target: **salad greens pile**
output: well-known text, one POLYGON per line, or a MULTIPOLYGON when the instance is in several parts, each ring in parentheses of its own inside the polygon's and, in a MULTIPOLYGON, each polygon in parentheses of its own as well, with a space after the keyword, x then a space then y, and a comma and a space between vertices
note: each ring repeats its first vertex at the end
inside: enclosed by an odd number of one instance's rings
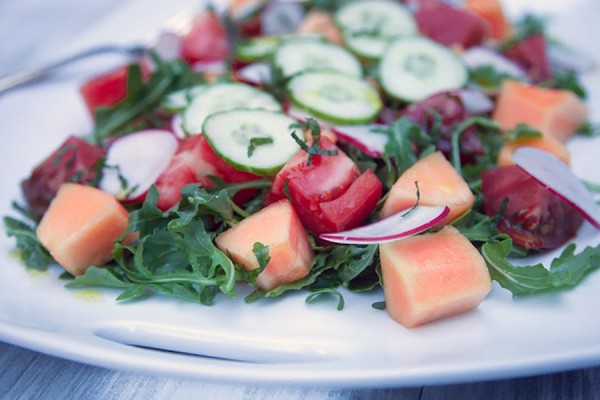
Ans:
MULTIPOLYGON (((260 209, 272 182, 266 179, 230 185, 212 176, 215 185, 209 189, 197 184, 184 187, 181 203, 165 212, 157 207, 158 193, 155 187, 151 188, 141 208, 131 210, 128 229, 114 246, 114 261, 103 267, 90 267, 83 276, 74 277, 64 274, 68 280, 67 287, 99 286, 121 289, 118 300, 140 299, 151 293, 157 293, 207 305, 213 304, 217 295, 235 296, 237 282, 246 282, 252 286, 270 259, 268 246, 257 242, 253 250, 261 268, 249 272, 237 265, 213 243, 214 237, 260 209), (232 198, 238 191, 251 188, 258 190, 256 197, 242 208, 232 198), (137 235, 138 240, 131 240, 131 235, 137 235)), ((478 247, 486 261, 493 279, 516 296, 528 295, 575 286, 589 273, 600 268, 600 245, 586 248, 575 255, 575 244, 569 244, 547 269, 540 264, 525 266, 512 265, 511 259, 531 255, 528 251, 513 244, 511 238, 497 229, 498 216, 490 217, 482 213, 481 172, 494 167, 500 146, 506 137, 519 138, 540 136, 539 132, 526 125, 519 126, 512 132, 503 132, 494 121, 486 117, 474 117, 452 127, 451 146, 451 162, 463 176, 477 197, 474 209, 452 224, 478 247), (474 162, 464 166, 461 160, 460 137, 466 130, 472 130, 481 139, 485 152, 474 162)), ((163 126, 167 117, 161 111, 160 107, 168 95, 180 89, 204 82, 204 78, 181 60, 166 61, 153 54, 152 59, 155 68, 148 79, 143 79, 141 66, 136 62, 129 67, 126 98, 114 106, 98 109, 91 140, 98 144, 140 129, 163 126)), ((301 280, 280 286, 268 292, 254 291, 245 298, 248 303, 267 297, 278 297, 290 291, 308 290, 307 302, 323 297, 333 298, 341 310, 345 304, 339 287, 354 291, 369 291, 382 286, 377 245, 321 245, 313 239, 312 244, 316 257, 310 274, 301 280)), ((399 117, 383 131, 388 139, 382 159, 374 159, 345 144, 340 144, 340 148, 353 159, 362 171, 370 167, 382 181, 386 193, 402 173, 421 158, 433 152, 443 132, 441 120, 427 131, 407 117, 399 117)), ((30 268, 45 269, 55 262, 36 238, 35 229, 38 219, 25 208, 15 204, 15 209, 21 213, 22 219, 6 216, 4 222, 7 235, 15 238, 21 260, 30 268)), ((491 67, 482 67, 471 71, 470 82, 487 88, 496 87, 505 76, 491 67)), ((305 124, 299 124, 296 128, 312 130, 317 145, 309 145, 296 137, 301 147, 311 155, 333 155, 318 147, 319 125, 310 118, 305 124)), ((584 98, 586 93, 574 74, 565 72, 548 85, 566 88, 584 98)), ((543 24, 538 20, 526 19, 518 27, 516 40, 543 31, 543 24)), ((339 1, 313 1, 315 7, 325 9, 337 8, 339 1)), ((255 147, 265 143, 253 142, 255 147)), ((232 78, 220 77, 224 82, 232 78)))

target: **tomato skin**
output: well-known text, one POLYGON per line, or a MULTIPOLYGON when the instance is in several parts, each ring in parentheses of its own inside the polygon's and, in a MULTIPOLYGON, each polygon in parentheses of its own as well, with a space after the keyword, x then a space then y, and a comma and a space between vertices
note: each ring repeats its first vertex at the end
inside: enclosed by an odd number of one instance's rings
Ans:
MULTIPOLYGON (((108 107, 116 104, 125 98, 126 94, 127 72, 130 64, 121 66, 106 73, 93 77, 85 82, 80 88, 80 93, 91 115, 94 115, 94 110, 99 107, 108 107)), ((146 63, 140 62, 142 76, 145 80, 149 76, 150 70, 146 63)))
POLYGON ((545 36, 541 33, 531 36, 525 39, 513 46, 503 52, 503 55, 515 62, 522 67, 535 82, 539 82, 551 79, 553 75, 549 60, 547 53, 547 45, 545 36))
POLYGON ((383 185, 372 170, 368 169, 360 175, 342 195, 334 200, 322 203, 319 206, 326 225, 331 226, 330 232, 338 232, 350 229, 358 226, 364 222, 375 209, 382 195, 383 185))
MULTIPOLYGON (((452 138, 454 134, 456 125, 462 123, 470 117, 462 101, 458 91, 447 91, 434 94, 427 98, 419 102, 412 104, 403 111, 401 115, 408 118, 418 125, 427 132, 431 132, 434 129, 439 129, 440 133, 438 141, 436 145, 439 150, 443 152, 446 157, 450 159, 452 144, 452 138), (436 119, 439 115, 440 120, 436 119)), ((460 141, 461 162, 466 163, 474 163, 478 156, 484 155, 485 151, 479 138, 475 132, 475 128, 469 128, 461 134, 460 141)))
POLYGON ((320 144, 324 150, 337 150, 338 154, 334 156, 316 155, 308 164, 308 153, 301 151, 295 155, 276 176, 271 191, 267 197, 267 202, 273 202, 285 197, 284 188, 286 181, 288 191, 294 208, 305 228, 315 234, 330 232, 336 232, 358 226, 370 215, 381 197, 382 185, 378 178, 370 171, 361 174, 356 164, 333 143, 325 137, 321 137, 320 144))
POLYGON ((423 0, 415 16, 419 30, 423 35, 437 42, 446 46, 460 46, 463 48, 468 48, 483 43, 489 34, 490 28, 487 22, 481 17, 467 10, 458 8, 441 2, 433 1, 424 2, 423 0))
POLYGON ((204 62, 221 61, 226 59, 230 52, 230 45, 226 29, 222 21, 215 12, 208 10, 199 14, 192 22, 190 30, 180 38, 180 54, 181 58, 191 64, 198 62, 204 62))
POLYGON ((202 152, 201 147, 203 138, 200 134, 186 138, 181 141, 176 153, 165 170, 159 177, 155 183, 158 190, 159 197, 157 207, 164 211, 170 208, 176 204, 181 200, 181 191, 185 185, 199 183, 208 188, 212 187, 213 183, 206 175, 216 175, 216 168, 202 157, 202 152))
POLYGON ((31 175, 20 184, 26 201, 32 212, 41 216, 46 210, 62 184, 68 182, 76 182, 84 184, 91 182, 97 177, 96 165, 106 153, 101 147, 94 145, 74 136, 70 136, 44 161, 34 168, 31 175))
POLYGON ((500 167, 482 173, 482 191, 484 198, 484 211, 489 216, 497 215, 505 198, 509 200, 498 224, 498 229, 512 238, 515 243, 527 249, 552 249, 563 245, 573 238, 583 222, 583 217, 559 198, 550 192, 528 174, 513 164, 512 166, 500 167))

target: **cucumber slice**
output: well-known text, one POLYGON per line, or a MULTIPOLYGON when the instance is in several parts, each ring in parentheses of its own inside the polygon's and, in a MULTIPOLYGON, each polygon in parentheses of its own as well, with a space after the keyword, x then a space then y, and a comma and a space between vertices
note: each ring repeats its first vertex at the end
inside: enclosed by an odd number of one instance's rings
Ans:
POLYGON ((201 133, 205 119, 210 115, 219 112, 241 108, 252 109, 264 109, 274 111, 280 111, 282 107, 275 97, 250 85, 239 83, 217 83, 219 84, 208 85, 205 90, 201 91, 194 97, 189 105, 183 112, 183 122, 182 126, 185 132, 191 135, 201 133))
POLYGON ((314 40, 294 40, 283 43, 275 52, 273 56, 273 65, 280 72, 283 77, 288 78, 303 71, 310 70, 331 70, 358 77, 362 76, 362 66, 355 56, 343 47, 331 43, 318 41, 314 40))
POLYGON ((177 113, 183 111, 193 101, 191 100, 205 90, 209 86, 205 85, 198 85, 175 91, 171 93, 165 98, 161 104, 161 108, 169 112, 177 113))
POLYGON ((468 81, 468 70, 461 58, 448 48, 429 39, 417 36, 397 40, 387 49, 381 60, 379 67, 379 77, 382 88, 388 95, 400 101, 413 102, 419 101, 437 92, 463 87, 468 81))
POLYGON ((236 58, 241 61, 246 63, 250 63, 264 59, 272 55, 279 45, 280 45, 282 38, 277 36, 264 36, 248 39, 240 42, 236 48, 236 58))
POLYGON ((238 169, 263 176, 273 176, 301 149, 299 145, 290 134, 296 130, 290 127, 296 120, 282 113, 263 110, 257 110, 237 109, 213 114, 206 119, 203 128, 204 135, 215 152, 224 160, 238 169))
POLYGON ((377 91, 372 86, 362 79, 330 71, 310 71, 295 76, 288 82, 287 89, 290 98, 293 104, 328 122, 341 125, 367 124, 373 121, 379 113, 382 107, 382 101, 377 91))
POLYGON ((361 57, 369 59, 379 59, 389 44, 399 37, 416 35, 418 31, 416 21, 408 8, 398 2, 383 0, 371 1, 362 0, 348 3, 340 8, 335 15, 335 21, 341 29, 346 46, 361 57))

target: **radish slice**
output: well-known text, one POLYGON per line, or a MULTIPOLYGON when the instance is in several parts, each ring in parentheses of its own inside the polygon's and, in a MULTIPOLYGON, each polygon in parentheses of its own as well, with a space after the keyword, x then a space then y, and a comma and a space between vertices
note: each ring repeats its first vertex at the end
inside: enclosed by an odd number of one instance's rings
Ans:
POLYGON ((529 81, 528 75, 515 63, 491 49, 479 46, 475 46, 470 48, 463 53, 463 58, 470 69, 486 66, 492 66, 497 71, 526 82, 529 81))
POLYGON ((132 200, 141 198, 166 168, 177 149, 178 142, 173 133, 165 130, 146 130, 127 135, 117 139, 112 143, 107 152, 106 165, 103 171, 103 177, 99 185, 100 189, 112 194, 119 199, 127 199, 132 200))
POLYGON ((485 93, 479 90, 475 89, 461 89, 458 94, 466 110, 469 115, 479 115, 488 113, 492 111, 494 107, 494 103, 490 99, 485 93))
POLYGON ((271 83, 272 80, 271 69, 270 65, 267 63, 257 62, 245 66, 236 71, 236 75, 238 80, 242 82, 254 85, 259 85, 271 83))
POLYGON ((179 113, 172 116, 170 126, 172 131, 176 138, 180 139, 184 139, 188 136, 184 130, 183 127, 183 119, 182 115, 179 113))
POLYGON ((215 74, 222 74, 227 72, 227 64, 223 61, 199 61, 192 64, 192 69, 196 72, 200 73, 215 74))
POLYGON ((548 47, 548 58, 553 68, 565 69, 579 74, 591 72, 597 67, 596 61, 592 58, 586 55, 564 46, 556 45, 548 47))
POLYGON ((592 195, 586 188, 578 177, 574 175, 570 168, 556 157, 549 153, 532 147, 522 147, 515 150, 512 155, 513 162, 552 193, 564 201, 578 212, 596 228, 600 229, 600 209, 596 203, 592 195))
POLYGON ((333 126, 332 130, 339 139, 352 145, 369 156, 379 158, 383 154, 388 138, 387 134, 384 132, 389 128, 385 125, 379 124, 371 124, 373 125, 351 126, 333 126))
POLYGON ((259 16, 263 35, 267 36, 272 35, 281 35, 295 32, 302 22, 304 18, 304 10, 303 5, 298 2, 282 1, 269 2, 259 16))
POLYGON ((386 218, 369 225, 342 232, 321 234, 319 237, 324 240, 335 243, 344 244, 371 244, 384 243, 393 241, 420 233, 436 225, 440 222, 449 214, 450 210, 447 206, 415 206, 415 207, 400 211, 386 218))

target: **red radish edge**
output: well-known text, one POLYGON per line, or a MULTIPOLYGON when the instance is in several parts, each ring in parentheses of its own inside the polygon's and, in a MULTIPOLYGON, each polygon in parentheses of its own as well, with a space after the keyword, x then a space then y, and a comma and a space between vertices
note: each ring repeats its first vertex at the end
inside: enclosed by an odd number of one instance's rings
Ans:
POLYGON ((600 209, 596 203, 592 195, 583 184, 579 178, 573 173, 569 167, 553 155, 545 151, 531 147, 522 147, 515 150, 511 156, 516 165, 547 189, 579 213, 596 228, 600 230, 600 209))
POLYGON ((368 225, 342 232, 321 234, 319 238, 331 242, 341 244, 373 244, 389 242, 415 235, 435 226, 439 223, 449 214, 450 210, 448 206, 416 206, 400 211, 384 219, 368 225))
POLYGON ((373 157, 380 158, 384 151, 388 138, 386 134, 382 132, 377 132, 377 130, 385 129, 389 128, 385 125, 379 124, 371 124, 373 125, 350 126, 333 126, 332 131, 339 139, 354 146, 359 150, 368 155, 373 157))
POLYGON ((103 177, 99 185, 99 189, 112 194, 117 198, 133 201, 142 197, 166 168, 178 148, 178 141, 172 132, 164 130, 155 129, 141 131, 126 135, 115 140, 108 149, 106 160, 106 165, 110 168, 104 168, 103 177), (128 188, 135 188, 129 193, 123 193, 122 179, 126 180, 128 188))

